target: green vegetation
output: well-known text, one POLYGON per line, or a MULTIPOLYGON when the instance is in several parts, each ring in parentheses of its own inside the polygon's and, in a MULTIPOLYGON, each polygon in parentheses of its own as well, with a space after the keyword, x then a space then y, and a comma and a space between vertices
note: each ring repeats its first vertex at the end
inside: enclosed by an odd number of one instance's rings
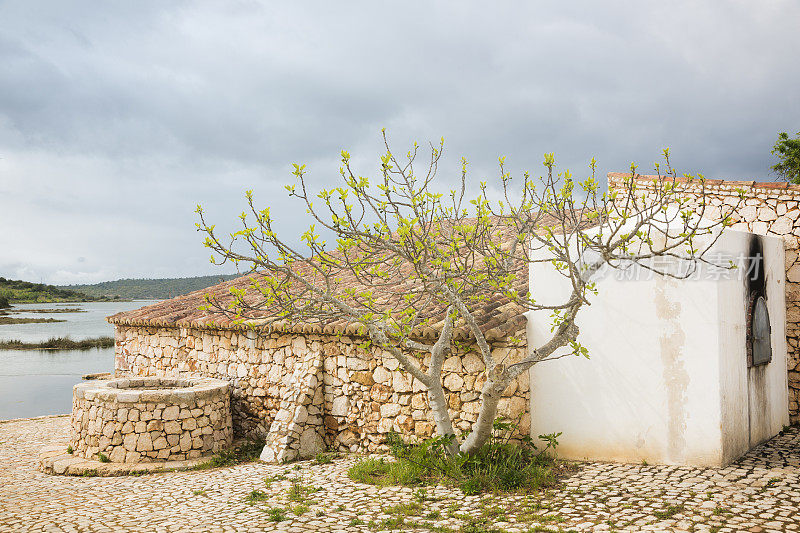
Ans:
POLYGON ((786 132, 781 132, 773 148, 771 153, 779 158, 779 162, 772 166, 771 170, 775 172, 781 179, 794 184, 800 184, 800 132, 797 133, 797 138, 790 139, 786 132))
POLYGON ((219 274, 206 276, 183 278, 146 279, 124 279, 89 285, 68 285, 61 288, 75 291, 79 291, 95 297, 116 297, 126 299, 165 299, 204 289, 213 285, 236 278, 239 274, 219 274))
POLYGON ((10 280, 0 276, 0 307, 8 307, 8 304, 21 303, 78 302, 97 301, 107 301, 116 299, 98 296, 91 296, 81 292, 61 288, 51 285, 34 283, 17 280, 10 280), (2 306, 4 301, 6 305, 2 306))
POLYGON ((304 514, 310 510, 309 506, 305 504, 299 504, 291 508, 291 510, 296 516, 300 516, 304 514))
POLYGON ((2 293, 4 294, 0 294, 0 309, 4 309, 9 308, 11 307, 10 303, 9 298, 6 294, 2 293))
POLYGON ((664 509, 660 511, 656 511, 653 513, 656 518, 663 519, 661 520, 670 518, 675 515, 681 513, 684 509, 684 504, 678 505, 670 505, 664 509))
POLYGON ((538 450, 530 438, 526 436, 518 443, 510 443, 510 435, 516 432, 518 425, 495 419, 493 435, 489 441, 475 453, 451 455, 447 452, 452 436, 444 437, 437 436, 417 444, 407 444, 396 434, 390 434, 388 442, 394 461, 366 457, 348 470, 349 477, 355 481, 382 486, 391 485, 415 486, 437 484, 457 485, 466 494, 514 492, 529 492, 556 485, 557 471, 562 465, 546 452, 556 449, 558 435, 543 435, 539 437, 545 444, 544 450, 538 450))
POLYGON ((64 322, 67 320, 62 320, 50 318, 14 318, 6 316, 0 316, 0 325, 18 324, 35 323, 47 323, 60 322, 64 322))
POLYGON ((29 343, 18 340, 10 340, 0 341, 0 349, 13 350, 27 350, 31 349, 48 350, 84 350, 94 348, 108 348, 114 346, 114 337, 100 337, 75 341, 67 337, 53 337, 43 342, 39 342, 29 343))
POLYGON ((320 453, 315 456, 314 463, 318 465, 327 464, 332 463, 333 459, 339 455, 335 453, 331 454, 332 453, 320 453))
POLYGON ((267 512, 270 518, 274 522, 278 522, 282 521, 286 519, 286 511, 283 509, 278 507, 268 508, 267 512))
POLYGON ((11 313, 12 312, 20 312, 42 314, 48 314, 71 313, 83 313, 87 312, 87 311, 76 306, 67 306, 60 308, 23 309, 12 309, 11 313))
POLYGON ((224 450, 217 454, 207 461, 193 467, 192 470, 203 470, 213 468, 231 466, 256 460, 258 458, 263 447, 263 442, 249 441, 245 441, 228 450, 224 450))
POLYGON ((245 499, 248 504, 252 505, 258 502, 266 501, 269 497, 268 494, 260 490, 254 489, 248 495, 245 499))

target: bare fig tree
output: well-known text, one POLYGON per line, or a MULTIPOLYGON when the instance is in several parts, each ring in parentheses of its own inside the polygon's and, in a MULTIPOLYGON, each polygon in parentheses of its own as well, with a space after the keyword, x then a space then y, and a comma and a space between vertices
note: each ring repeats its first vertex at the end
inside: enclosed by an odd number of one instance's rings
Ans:
POLYGON ((400 158, 391 151, 384 132, 385 153, 380 157, 380 175, 376 181, 360 176, 351 166, 351 155, 342 150, 339 187, 314 192, 309 189, 304 165, 294 165, 295 184, 287 187, 289 196, 299 201, 313 223, 301 237, 301 249, 275 232, 269 208, 258 208, 250 190, 246 195, 249 211, 241 214, 241 229, 221 239, 198 205, 198 230, 205 233, 205 245, 213 251, 212 263, 230 262, 251 273, 251 285, 221 301, 208 297, 208 309, 265 332, 281 323, 329 324, 344 321, 358 325, 371 344, 389 352, 406 371, 426 387, 438 435, 455 435, 442 382, 442 366, 453 346, 454 329, 467 328, 485 363, 486 379, 481 389, 479 418, 462 441, 453 436, 450 453, 472 453, 489 439, 502 394, 519 375, 539 363, 568 354, 587 355, 574 319, 596 291, 592 275, 604 265, 655 268, 653 259, 663 257, 699 261, 729 223, 729 213, 715 213, 715 224, 703 219, 706 209, 703 177, 686 176, 701 187, 691 198, 682 196, 665 150, 663 169, 657 165, 658 178, 643 187, 633 166, 623 188, 603 193, 595 177, 596 161, 590 163, 590 177, 576 182, 569 172, 556 173, 553 154, 545 154, 546 175, 534 180, 528 173, 514 181, 501 160, 493 201, 487 183, 481 181, 470 198, 467 162, 463 157, 456 189, 440 191, 435 186, 444 144, 432 145, 425 163, 418 165, 418 145, 400 158), (494 359, 480 322, 482 308, 498 301, 515 303, 521 312, 544 309, 553 315, 552 337, 540 346, 530 346, 526 358, 510 364, 494 359), (570 293, 558 304, 544 305, 528 289, 528 266, 531 261, 548 261, 568 282, 570 293), (435 342, 423 342, 422 330, 435 331, 435 342), (428 366, 420 363, 426 354, 431 354, 428 366))

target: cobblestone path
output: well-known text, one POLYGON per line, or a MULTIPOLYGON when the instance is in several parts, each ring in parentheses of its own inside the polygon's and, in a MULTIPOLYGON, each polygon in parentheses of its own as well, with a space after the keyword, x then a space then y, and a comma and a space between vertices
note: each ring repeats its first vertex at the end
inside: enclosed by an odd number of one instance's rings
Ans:
POLYGON ((795 427, 726 469, 587 463, 559 489, 532 496, 504 497, 466 497, 457 490, 428 487, 424 494, 405 488, 378 488, 351 482, 345 472, 357 458, 345 457, 328 464, 315 464, 311 461, 279 466, 255 463, 211 470, 110 478, 49 476, 36 470, 38 450, 56 436, 67 431, 67 417, 47 418, 0 422, 0 531, 134 532, 369 531, 389 529, 404 531, 457 531, 472 518, 472 531, 800 531, 800 434, 795 427))

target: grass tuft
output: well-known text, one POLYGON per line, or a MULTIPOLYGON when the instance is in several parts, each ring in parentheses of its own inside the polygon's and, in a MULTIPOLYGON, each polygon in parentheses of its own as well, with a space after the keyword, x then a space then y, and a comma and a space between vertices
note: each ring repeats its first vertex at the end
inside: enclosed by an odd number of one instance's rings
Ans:
POLYGON ((256 441, 246 441, 227 450, 223 450, 206 461, 193 467, 192 470, 204 470, 212 468, 232 466, 253 461, 258 458, 263 447, 263 443, 256 441))
MULTIPOLYGON (((355 481, 381 486, 395 485, 416 486, 435 484, 446 484, 458 486, 466 494, 520 492, 529 492, 556 485, 557 479, 556 472, 560 464, 547 451, 557 447, 556 435, 539 436, 547 444, 543 450, 539 450, 528 437, 517 443, 511 443, 508 435, 518 430, 516 425, 499 420, 495 422, 495 432, 489 443, 475 453, 451 455, 445 453, 450 441, 442 437, 436 437, 417 444, 406 444, 395 434, 390 435, 389 444, 394 460, 367 458, 359 461, 349 469, 348 476, 355 481)), ((418 501, 426 498, 425 493, 419 491, 418 501)))

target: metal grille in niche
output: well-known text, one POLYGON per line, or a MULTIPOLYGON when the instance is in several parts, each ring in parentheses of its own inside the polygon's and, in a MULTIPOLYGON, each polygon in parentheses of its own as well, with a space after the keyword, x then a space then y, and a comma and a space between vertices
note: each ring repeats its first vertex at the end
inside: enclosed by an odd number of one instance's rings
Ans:
POLYGON ((769 315, 765 297, 754 291, 749 300, 748 307, 747 340, 748 364, 751 366, 763 365, 769 363, 772 357, 771 340, 771 329, 769 315))

